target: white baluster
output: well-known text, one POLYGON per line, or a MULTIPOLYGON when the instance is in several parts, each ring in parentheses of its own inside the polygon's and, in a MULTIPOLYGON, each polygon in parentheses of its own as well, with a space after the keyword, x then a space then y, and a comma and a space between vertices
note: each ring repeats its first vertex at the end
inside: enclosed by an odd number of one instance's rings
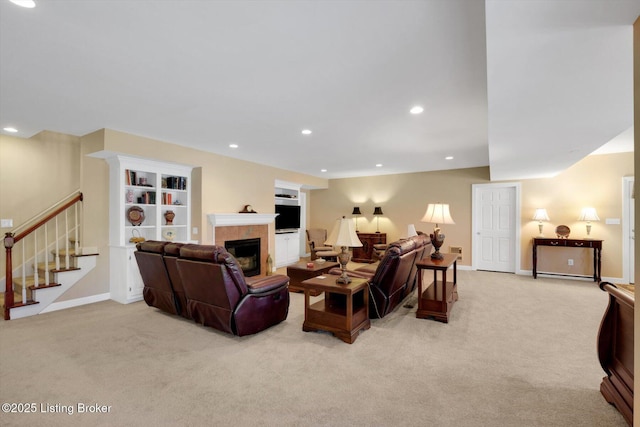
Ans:
MULTIPOLYGON (((49 277, 49 272, 48 251, 48 223, 45 223, 44 228, 44 236, 45 240, 44 247, 44 253, 45 275, 45 286, 48 286, 50 282, 49 277)), ((37 264, 36 267, 37 269, 37 264)))
POLYGON ((69 240, 68 219, 68 213, 67 215, 68 210, 65 210, 65 253, 66 251, 65 258, 65 263, 66 269, 69 269, 69 240))
POLYGON ((26 260, 26 239, 22 241, 22 281, 23 285, 22 290, 22 303, 26 303, 26 266, 27 265, 26 260))
POLYGON ((55 219, 55 269, 58 270, 60 269, 59 252, 59 239, 58 220, 58 216, 56 216, 55 219))
POLYGON ((38 259, 38 255, 37 234, 37 230, 35 230, 33 234, 34 234, 34 275, 35 287, 38 287, 39 283, 39 277, 37 265, 38 259))
POLYGON ((79 228, 78 207, 78 203, 77 201, 74 205, 75 211, 75 242, 74 251, 77 256, 79 253, 79 232, 78 234, 79 228))

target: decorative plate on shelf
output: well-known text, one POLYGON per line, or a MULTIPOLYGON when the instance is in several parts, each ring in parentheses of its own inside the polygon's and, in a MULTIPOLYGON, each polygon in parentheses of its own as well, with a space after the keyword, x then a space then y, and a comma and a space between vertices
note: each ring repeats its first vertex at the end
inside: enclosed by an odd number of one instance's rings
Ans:
POLYGON ((131 206, 127 211, 127 218, 129 221, 133 226, 137 226, 141 225, 145 218, 145 214, 143 209, 141 207, 137 206, 131 206))
POLYGON ((570 229, 568 226, 564 225, 560 225, 556 227, 556 234, 558 238, 568 238, 570 233, 570 229))
POLYGON ((171 229, 164 229, 162 233, 164 239, 168 241, 172 241, 175 239, 176 235, 176 234, 175 230, 171 229))

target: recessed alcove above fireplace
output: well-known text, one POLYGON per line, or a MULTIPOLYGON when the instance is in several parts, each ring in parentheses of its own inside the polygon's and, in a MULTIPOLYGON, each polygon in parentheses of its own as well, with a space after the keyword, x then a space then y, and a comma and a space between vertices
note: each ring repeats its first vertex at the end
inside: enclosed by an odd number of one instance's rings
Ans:
POLYGON ((276 214, 259 214, 255 213, 237 214, 223 214, 209 214, 208 219, 212 226, 212 241, 217 245, 227 247, 226 242, 253 239, 259 239, 260 243, 260 270, 259 274, 266 275, 266 258, 270 251, 269 244, 268 224, 274 222, 276 214))

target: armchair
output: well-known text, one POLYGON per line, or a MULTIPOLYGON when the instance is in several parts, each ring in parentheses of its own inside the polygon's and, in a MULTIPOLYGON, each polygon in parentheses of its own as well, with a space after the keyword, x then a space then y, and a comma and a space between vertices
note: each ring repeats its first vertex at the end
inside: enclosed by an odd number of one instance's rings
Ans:
POLYGON ((332 260, 336 260, 338 253, 333 247, 324 245, 327 238, 327 229, 314 228, 314 229, 306 229, 307 241, 311 254, 311 260, 314 260, 318 258, 323 258, 332 260))

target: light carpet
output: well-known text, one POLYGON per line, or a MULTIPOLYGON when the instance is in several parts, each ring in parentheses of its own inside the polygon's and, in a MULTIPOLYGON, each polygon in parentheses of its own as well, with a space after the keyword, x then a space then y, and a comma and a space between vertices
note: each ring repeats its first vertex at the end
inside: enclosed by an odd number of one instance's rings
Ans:
MULTIPOLYGON (((36 413, 0 413, 1 425, 71 426, 76 425, 113 426, 141 425, 172 426, 626 426, 624 419, 602 396, 598 389, 604 373, 597 360, 596 343, 598 328, 607 304, 607 295, 592 282, 530 277, 478 271, 458 271, 459 298, 448 324, 415 317, 415 309, 401 307, 385 318, 373 321, 351 346, 324 332, 302 332, 304 295, 292 294, 288 320, 257 335, 237 338, 151 308, 143 302, 126 305, 108 301, 0 324, 0 401, 4 403, 35 403, 36 413), (111 406, 107 413, 86 413, 96 405, 111 406)), ((415 294, 408 300, 415 303, 415 294)))

